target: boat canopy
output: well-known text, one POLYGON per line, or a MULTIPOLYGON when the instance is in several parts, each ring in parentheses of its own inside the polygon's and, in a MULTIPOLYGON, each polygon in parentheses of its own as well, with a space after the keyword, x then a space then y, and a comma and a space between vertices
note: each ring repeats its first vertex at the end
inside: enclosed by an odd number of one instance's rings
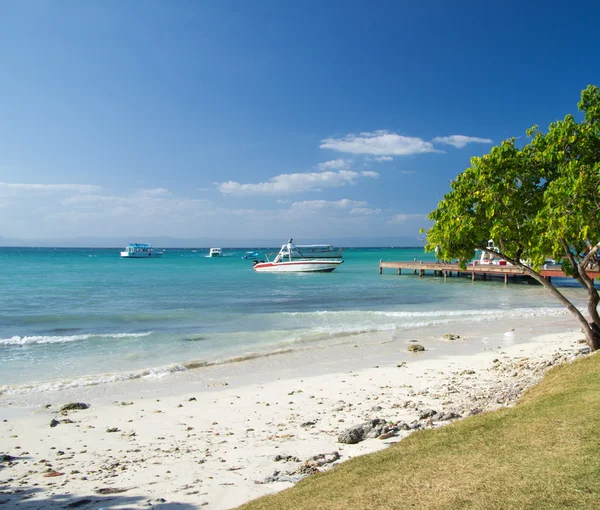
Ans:
POLYGON ((144 243, 130 243, 129 245, 128 243, 128 248, 151 248, 151 245, 144 243))

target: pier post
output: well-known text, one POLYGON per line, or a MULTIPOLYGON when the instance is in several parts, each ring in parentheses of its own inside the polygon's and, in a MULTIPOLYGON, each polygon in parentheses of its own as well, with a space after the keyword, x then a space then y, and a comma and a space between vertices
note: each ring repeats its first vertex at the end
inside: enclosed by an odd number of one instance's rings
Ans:
POLYGON ((508 275, 506 272, 504 275, 504 281, 505 285, 508 285, 508 275))
POLYGON ((471 272, 472 276, 472 282, 476 281, 475 280, 475 272, 474 270, 471 272))
POLYGON ((382 259, 380 259, 379 268, 379 273, 381 276, 382 272, 382 259))
POLYGON ((398 271, 398 275, 401 275, 401 269, 399 266, 398 271))

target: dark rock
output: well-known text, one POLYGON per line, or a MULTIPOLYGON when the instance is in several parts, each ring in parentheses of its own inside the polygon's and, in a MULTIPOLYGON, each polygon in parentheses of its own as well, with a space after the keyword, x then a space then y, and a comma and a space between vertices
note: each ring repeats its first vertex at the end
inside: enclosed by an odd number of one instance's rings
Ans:
POLYGON ((310 475, 315 474, 320 472, 320 471, 317 467, 307 464, 303 464, 298 468, 297 473, 300 474, 310 475))
POLYGON ((52 428, 57 426, 60 422, 57 420, 53 418, 50 423, 50 427, 52 427, 52 428))
POLYGON ((385 420, 379 419, 374 419, 352 427, 341 433, 338 437, 338 442, 348 444, 355 444, 369 438, 375 438, 388 431, 389 429, 385 420))
POLYGON ((82 403, 78 402, 75 402, 77 403, 71 403, 63 405, 60 409, 61 412, 75 410, 82 410, 90 408, 89 404, 82 403))
POLYGON ((453 412, 449 412, 445 413, 438 413, 439 418, 437 419, 440 421, 447 421, 455 419, 460 418, 460 415, 453 412))
POLYGON ((284 461, 285 462, 300 462, 300 459, 294 456, 288 455, 281 455, 277 454, 273 459, 274 462, 284 461))
POLYGON ((424 409, 426 410, 422 410, 419 415, 419 419, 426 419, 432 417, 438 413, 435 410, 431 409, 424 409))
POLYGON ((412 344, 408 346, 408 351, 413 352, 418 352, 425 351, 425 349, 422 345, 418 344, 412 344))
MULTIPOLYGON (((105 487, 107 488, 101 488, 96 490, 95 492, 96 494, 105 495, 122 493, 127 491, 131 489, 129 488, 105 487)), ((162 502, 166 501, 163 498, 162 502)))
POLYGON ((0 456, 0 462, 11 462, 15 460, 17 458, 7 454, 3 454, 1 455, 0 456))
POLYGON ((460 335, 454 334, 445 334, 441 337, 444 339, 454 341, 452 340, 457 340, 461 338, 460 335))
POLYGON ((116 427, 112 427, 114 428, 109 428, 105 431, 108 433, 111 433, 118 432, 121 430, 116 427))
POLYGON ((299 426, 303 427, 307 427, 312 426, 316 424, 317 423, 312 421, 308 421, 303 423, 299 426))

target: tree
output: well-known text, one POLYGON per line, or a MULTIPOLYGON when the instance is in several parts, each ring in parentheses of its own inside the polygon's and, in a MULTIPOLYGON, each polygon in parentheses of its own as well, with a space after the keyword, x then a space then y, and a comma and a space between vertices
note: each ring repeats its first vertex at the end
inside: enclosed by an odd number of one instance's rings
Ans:
POLYGON ((497 256, 518 267, 539 282, 559 300, 579 321, 591 350, 600 349, 600 316, 598 312, 600 297, 585 269, 596 263, 600 248, 600 89, 590 85, 583 91, 578 106, 585 116, 580 123, 571 115, 551 124, 545 134, 535 126, 527 131, 529 142, 519 149, 514 138, 506 140, 483 157, 472 157, 470 166, 451 183, 451 188, 428 218, 434 222, 427 234, 426 250, 431 251, 439 244, 439 256, 445 260, 458 258, 464 268, 465 262, 474 258, 476 249, 487 251, 487 240, 492 239, 498 248, 497 256), (587 292, 587 309, 590 321, 550 282, 540 275, 540 270, 546 257, 561 259, 563 271, 579 282, 587 292))

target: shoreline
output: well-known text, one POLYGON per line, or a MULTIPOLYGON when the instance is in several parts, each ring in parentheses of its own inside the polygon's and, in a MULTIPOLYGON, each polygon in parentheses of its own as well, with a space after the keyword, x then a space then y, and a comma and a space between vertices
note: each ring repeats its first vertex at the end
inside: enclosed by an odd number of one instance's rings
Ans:
POLYGON ((112 508, 168 503, 219 509, 232 508, 251 499, 289 487, 307 473, 321 471, 350 458, 375 451, 401 440, 414 429, 445 425, 449 412, 462 416, 513 404, 524 390, 539 380, 545 369, 585 352, 577 326, 567 316, 483 323, 442 325, 422 331, 385 332, 353 338, 351 342, 173 374, 160 380, 132 380, 110 385, 53 392, 26 399, 2 395, 0 433, 4 454, 15 458, 0 469, 1 500, 14 503, 28 499, 40 508, 59 508, 87 498, 91 507, 110 502, 112 508), (373 418, 398 425, 398 430, 385 439, 367 439, 356 444, 338 443, 339 433, 373 418), (91 404, 91 408, 60 414, 58 405, 76 401, 91 404), (427 351, 409 354, 411 339, 423 344, 427 351), (459 334, 462 338, 453 341, 441 340, 443 333, 459 334), (434 421, 425 417, 429 410, 435 411, 434 421), (60 423, 50 428, 52 418, 60 423))

